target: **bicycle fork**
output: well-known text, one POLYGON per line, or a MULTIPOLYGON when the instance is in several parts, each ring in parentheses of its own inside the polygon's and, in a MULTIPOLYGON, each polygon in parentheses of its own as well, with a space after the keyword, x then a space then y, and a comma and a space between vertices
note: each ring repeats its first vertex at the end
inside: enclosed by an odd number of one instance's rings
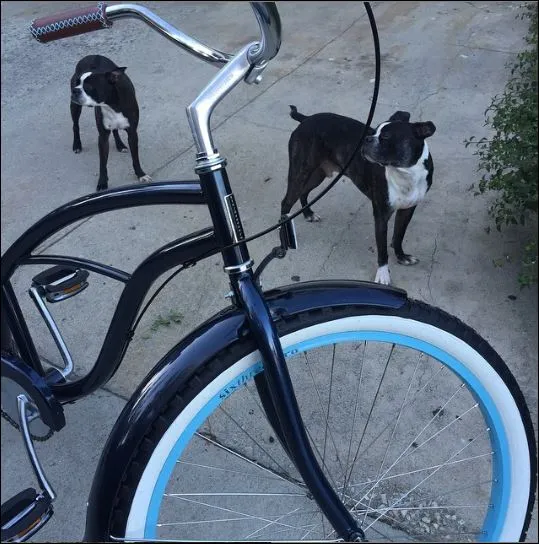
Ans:
MULTIPOLYGON (((244 239, 243 227, 229 183, 224 158, 207 159, 204 153, 200 153, 195 170, 199 176, 213 222, 215 233, 223 247, 222 256, 236 302, 245 311, 248 323, 262 355, 265 380, 269 394, 260 397, 269 420, 312 495, 324 514, 339 536, 346 541, 364 541, 364 534, 329 483, 315 458, 304 427, 283 352, 275 326, 252 269, 252 261, 245 243, 236 243, 244 239)), ((290 247, 295 247, 294 243, 288 244, 284 238, 280 240, 290 247)), ((293 233, 289 231, 289 237, 293 237, 293 233)))
POLYGON ((344 505, 320 468, 309 442, 301 416, 283 352, 272 317, 250 270, 230 277, 236 299, 245 311, 250 327, 263 358, 264 376, 269 395, 261 395, 261 400, 270 421, 303 479, 312 495, 324 514, 339 536, 346 541, 365 541, 365 537, 357 522, 344 505))

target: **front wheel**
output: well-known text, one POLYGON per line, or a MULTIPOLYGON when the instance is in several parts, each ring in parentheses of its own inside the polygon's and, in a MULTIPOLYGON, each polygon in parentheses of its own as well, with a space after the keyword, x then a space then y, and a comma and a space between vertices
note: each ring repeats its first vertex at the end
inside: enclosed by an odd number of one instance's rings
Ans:
MULTIPOLYGON (((534 501, 536 482, 536 451, 530 415, 521 392, 506 365, 484 340, 456 318, 422 303, 410 301, 400 310, 348 307, 302 313, 277 325, 306 429, 319 463, 339 496, 358 521, 369 541, 517 541, 525 538, 534 501)), ((263 372, 261 357, 249 337, 205 364, 174 397, 162 400, 161 411, 126 470, 111 518, 111 538, 143 539, 248 540, 336 540, 338 536, 322 514, 281 445, 262 408, 253 378, 263 372)))

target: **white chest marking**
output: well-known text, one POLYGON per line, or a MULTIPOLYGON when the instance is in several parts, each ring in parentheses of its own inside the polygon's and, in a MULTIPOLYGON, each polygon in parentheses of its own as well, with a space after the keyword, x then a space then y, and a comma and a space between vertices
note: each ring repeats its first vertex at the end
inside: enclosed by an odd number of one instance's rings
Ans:
POLYGON ((125 116, 121 113, 115 111, 106 104, 100 104, 103 116, 103 123, 104 127, 108 130, 122 129, 126 129, 130 126, 128 121, 125 116))
POLYGON ((388 185, 388 198, 390 206, 396 209, 404 209, 412 207, 418 204, 424 197, 428 188, 427 179, 428 171, 424 164, 429 155, 428 145, 424 141, 424 148, 421 156, 415 165, 407 168, 402 168, 386 166, 385 173, 388 185))

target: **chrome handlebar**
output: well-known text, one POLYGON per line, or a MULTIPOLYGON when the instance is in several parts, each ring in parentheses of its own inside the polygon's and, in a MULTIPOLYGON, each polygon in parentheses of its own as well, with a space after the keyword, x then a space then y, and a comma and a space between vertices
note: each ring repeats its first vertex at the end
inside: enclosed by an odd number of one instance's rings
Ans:
POLYGON ((255 13, 259 25, 261 36, 261 41, 259 46, 250 51, 248 55, 250 62, 256 65, 267 64, 270 60, 276 56, 280 48, 282 31, 280 17, 275 2, 250 2, 251 6, 255 13))
POLYGON ((133 17, 141 19, 168 39, 193 55, 211 64, 224 65, 212 80, 186 109, 188 120, 197 150, 197 168, 212 167, 224 162, 213 145, 210 127, 210 117, 215 107, 242 79, 247 83, 260 83, 261 74, 269 62, 278 53, 281 43, 281 21, 275 2, 250 2, 259 26, 261 38, 259 42, 253 42, 243 46, 235 56, 212 48, 177 29, 145 7, 135 4, 120 4, 106 7, 106 15, 110 20, 127 17, 133 17))
POLYGON ((186 34, 170 24, 147 8, 137 4, 118 4, 106 7, 106 15, 108 19, 113 20, 123 18, 136 18, 143 21, 175 44, 197 57, 212 64, 226 64, 232 57, 232 55, 219 51, 208 46, 186 34))
MULTIPOLYGON (((140 19, 171 41, 182 48, 200 59, 212 64, 223 65, 230 61, 234 55, 217 50, 184 33, 167 22, 147 8, 137 4, 118 4, 106 7, 106 17, 111 20, 130 17, 140 19)), ((249 51, 249 61, 256 66, 266 65, 278 52, 281 44, 281 24, 278 11, 274 2, 250 2, 258 23, 261 37, 260 42, 249 51)))

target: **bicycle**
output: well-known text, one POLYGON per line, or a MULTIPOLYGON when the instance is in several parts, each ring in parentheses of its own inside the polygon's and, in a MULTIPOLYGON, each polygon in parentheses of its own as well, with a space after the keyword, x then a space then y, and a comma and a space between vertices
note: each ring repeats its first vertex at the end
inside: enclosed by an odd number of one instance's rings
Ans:
MULTIPOLYGON (((113 19, 136 16, 196 57, 223 67, 186 111, 197 150, 196 181, 159 182, 113 189, 77 199, 51 212, 22 235, 2 256, 2 380, 11 385, 12 404, 2 407, 2 415, 20 429, 40 490, 26 489, 2 505, 2 541, 25 541, 51 519, 55 495, 36 454, 32 441, 46 439, 66 426, 63 406, 94 392, 115 374, 141 317, 155 296, 178 272, 220 252, 231 284, 231 305, 205 322, 173 347, 149 373, 123 409, 104 448, 89 497, 85 541, 201 539, 263 539, 405 540, 416 539, 511 541, 525 538, 536 493, 536 445, 530 414, 515 378, 493 348, 467 325, 439 309, 408 298, 403 290, 362 281, 323 281, 299 283, 263 292, 258 279, 271 258, 281 258, 297 245, 292 220, 300 211, 278 222, 280 243, 254 272, 246 243, 270 230, 246 238, 226 171, 226 162, 214 146, 208 121, 216 104, 240 82, 255 83, 280 48, 281 22, 275 3, 251 3, 260 28, 261 41, 247 44, 234 56, 210 48, 168 24, 146 8, 133 4, 103 5, 33 22, 34 37, 47 41, 111 26, 113 19), (88 259, 31 253, 44 240, 75 221, 107 211, 156 204, 197 204, 209 207, 213 225, 168 243, 144 260, 132 274, 88 259), (90 272, 125 283, 97 361, 87 376, 69 381, 74 364, 48 306, 85 291, 90 272), (15 269, 26 264, 54 265, 33 278, 29 293, 50 330, 66 365, 63 369, 43 367, 10 281, 15 269), (147 292, 160 275, 175 270, 141 308, 147 292)), ((375 41, 377 76, 367 127, 372 119, 380 76, 376 28, 369 4, 365 3, 375 41)))

